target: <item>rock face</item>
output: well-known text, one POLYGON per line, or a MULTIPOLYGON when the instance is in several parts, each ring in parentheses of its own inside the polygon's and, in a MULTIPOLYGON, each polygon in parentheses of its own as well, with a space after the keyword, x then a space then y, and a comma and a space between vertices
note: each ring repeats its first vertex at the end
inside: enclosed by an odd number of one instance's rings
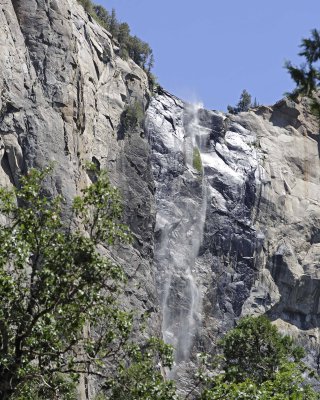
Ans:
POLYGON ((88 160, 108 170, 112 183, 122 190, 125 206, 125 219, 133 231, 133 245, 113 250, 111 255, 124 266, 129 278, 126 302, 138 312, 151 314, 149 333, 159 333, 161 324, 163 337, 175 346, 176 367, 173 373, 182 383, 198 351, 211 351, 217 339, 243 315, 266 313, 282 330, 295 336, 309 351, 309 362, 315 366, 318 361, 320 310, 320 171, 318 126, 306 110, 305 101, 294 103, 284 99, 272 107, 263 107, 236 115, 226 115, 186 103, 163 90, 150 97, 146 74, 131 60, 125 61, 121 59, 109 33, 94 22, 74 0, 0 0, 0 185, 17 184, 19 175, 31 167, 42 167, 51 162, 56 166, 48 187, 53 193, 62 193, 69 201, 91 182, 85 166, 88 160), (123 133, 121 121, 125 108, 137 100, 146 110, 145 129, 139 128, 123 133))
POLYGON ((164 91, 152 100, 147 113, 147 129, 152 150, 152 162, 156 186, 157 216, 156 231, 155 264, 159 273, 160 298, 162 302, 164 338, 176 345, 176 362, 181 364, 187 358, 180 349, 181 343, 190 358, 200 350, 210 351, 221 334, 233 327, 236 319, 244 315, 265 313, 278 324, 279 328, 297 337, 310 351, 310 362, 315 365, 319 340, 319 290, 318 271, 320 262, 319 231, 320 206, 319 201, 320 177, 317 126, 312 118, 306 114, 305 105, 282 100, 272 108, 265 107, 233 116, 205 110, 185 104, 164 91), (191 163, 197 150, 201 154, 203 173, 199 172, 191 163), (205 223, 201 221, 204 212, 205 223))
MULTIPOLYGON (((113 45, 110 34, 89 17, 75 0, 0 0, 0 153, 1 157, 0 180, 1 185, 17 184, 19 174, 31 167, 42 167, 54 162, 54 172, 48 186, 53 193, 61 193, 69 201, 91 182, 85 166, 88 161, 108 170, 111 182, 120 189, 125 200, 125 222, 130 225, 134 235, 133 246, 124 246, 111 254, 126 270, 129 280, 126 303, 138 313, 150 313, 150 332, 158 332, 157 300, 152 262, 153 258, 153 235, 155 219, 154 186, 150 163, 150 149, 142 129, 136 129, 120 138, 121 117, 127 105, 137 101, 143 106, 147 105, 149 98, 147 75, 131 59, 126 62, 117 56, 118 49, 113 45)), ((80 398, 86 398, 83 390, 80 398)))

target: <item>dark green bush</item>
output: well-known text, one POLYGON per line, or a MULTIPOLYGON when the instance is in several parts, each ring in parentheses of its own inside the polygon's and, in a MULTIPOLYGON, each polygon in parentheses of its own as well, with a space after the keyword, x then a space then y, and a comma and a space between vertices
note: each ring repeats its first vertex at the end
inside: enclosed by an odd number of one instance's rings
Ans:
POLYGON ((121 126, 124 132, 131 131, 135 130, 136 128, 141 127, 143 126, 144 114, 144 109, 142 105, 139 101, 136 100, 133 104, 127 105, 123 112, 121 116, 121 126))

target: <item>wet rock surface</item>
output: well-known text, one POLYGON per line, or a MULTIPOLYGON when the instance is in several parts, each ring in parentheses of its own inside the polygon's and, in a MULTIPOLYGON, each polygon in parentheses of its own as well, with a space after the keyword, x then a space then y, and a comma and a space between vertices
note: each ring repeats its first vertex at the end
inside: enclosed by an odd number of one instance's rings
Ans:
MULTIPOLYGON (((319 245, 319 183, 320 174, 316 123, 307 113, 304 102, 294 103, 284 100, 274 107, 263 107, 257 110, 235 115, 225 115, 193 107, 163 91, 153 99, 148 110, 147 129, 152 152, 152 163, 156 186, 157 218, 156 229, 155 266, 160 271, 159 282, 165 329, 167 317, 176 323, 175 330, 185 329, 185 322, 179 323, 182 308, 193 298, 185 288, 187 266, 177 266, 173 260, 187 253, 189 244, 183 237, 177 215, 184 215, 195 203, 198 213, 205 195, 205 217, 199 249, 196 258, 188 257, 190 269, 195 283, 198 302, 197 315, 192 322, 198 326, 189 331, 193 338, 190 347, 191 361, 197 352, 213 350, 218 337, 234 326, 236 320, 243 315, 267 313, 283 331, 288 331, 310 350, 309 362, 315 366, 317 356, 319 317, 319 287, 318 272, 320 260, 319 245), (204 174, 201 178, 190 162, 190 134, 194 137, 192 147, 199 147, 204 174)), ((193 224, 188 233, 198 242, 193 224)), ((199 224, 199 216, 194 210, 189 214, 196 215, 199 224)))

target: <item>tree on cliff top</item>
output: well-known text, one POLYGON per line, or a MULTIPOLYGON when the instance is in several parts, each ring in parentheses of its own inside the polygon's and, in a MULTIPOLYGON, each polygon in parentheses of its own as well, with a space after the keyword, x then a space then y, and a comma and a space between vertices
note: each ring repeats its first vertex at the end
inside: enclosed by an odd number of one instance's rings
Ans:
POLYGON ((120 47, 120 51, 119 55, 124 59, 130 58, 137 64, 144 69, 150 78, 154 60, 153 52, 149 44, 143 41, 139 37, 130 35, 130 26, 126 23, 120 23, 117 18, 115 9, 112 9, 111 14, 102 6, 95 4, 90 0, 77 0, 91 16, 100 24, 111 33, 118 42, 120 47))
POLYGON ((318 89, 320 85, 320 69, 319 65, 320 57, 320 31, 315 29, 311 31, 311 38, 303 38, 300 46, 303 50, 298 54, 304 57, 307 62, 299 67, 293 66, 291 62, 287 62, 285 65, 292 79, 294 80, 296 87, 290 95, 290 97, 295 98, 298 94, 304 95, 311 99, 311 111, 320 121, 320 103, 318 95, 318 89))
MULTIPOLYGON (((121 223, 122 208, 118 191, 112 187, 105 173, 95 171, 97 180, 82 192, 82 196, 74 198, 69 224, 62 218, 63 198, 50 196, 44 189, 43 183, 51 169, 40 171, 32 169, 20 182, 20 187, 11 190, 0 188, 0 325, 0 396, 1 400, 12 399, 57 399, 76 400, 75 388, 80 374, 97 376, 102 383, 109 378, 109 391, 113 391, 116 383, 110 379, 110 364, 117 371, 125 360, 130 366, 130 356, 127 348, 132 322, 132 316, 118 305, 117 299, 124 281, 124 274, 121 268, 102 254, 104 246, 111 246, 118 242, 127 242, 130 236, 128 228, 121 223)), ((167 384, 161 381, 157 366, 165 352, 166 366, 170 364, 170 349, 160 342, 150 342, 143 345, 147 348, 152 344, 154 364, 148 358, 148 374, 145 378, 145 385, 168 394, 167 384)), ((141 359, 138 367, 143 368, 145 359, 141 359)), ((134 354, 139 355, 140 348, 136 346, 134 354)), ((135 390, 129 386, 128 391, 135 390)))
POLYGON ((236 114, 240 112, 247 112, 252 105, 251 100, 251 95, 244 89, 241 94, 240 97, 239 101, 235 107, 228 105, 227 109, 229 113, 234 114, 236 114))

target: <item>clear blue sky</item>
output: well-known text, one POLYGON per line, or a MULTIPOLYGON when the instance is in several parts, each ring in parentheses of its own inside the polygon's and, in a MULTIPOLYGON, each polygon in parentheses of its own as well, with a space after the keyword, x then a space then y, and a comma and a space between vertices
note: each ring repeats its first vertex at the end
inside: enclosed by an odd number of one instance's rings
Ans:
POLYGON ((285 92, 293 88, 293 83, 283 67, 285 60, 291 60, 295 63, 303 62, 297 56, 302 37, 308 37, 311 29, 315 28, 320 29, 320 0, 241 0, 96 0, 96 3, 102 4, 109 10, 115 8, 119 22, 128 22, 132 32, 151 45, 155 56, 155 67, 153 71, 162 86, 177 96, 190 101, 202 101, 208 109, 226 110, 228 104, 234 105, 238 100, 242 90, 246 89, 262 104, 272 104, 280 99, 285 92))

